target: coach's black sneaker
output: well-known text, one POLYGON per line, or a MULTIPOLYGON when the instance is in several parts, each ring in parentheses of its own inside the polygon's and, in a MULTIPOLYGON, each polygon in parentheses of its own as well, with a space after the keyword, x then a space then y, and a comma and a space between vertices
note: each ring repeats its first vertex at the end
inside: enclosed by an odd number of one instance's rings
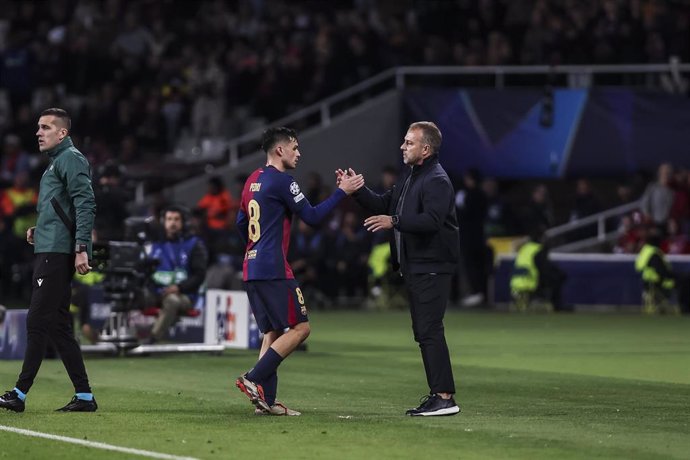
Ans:
POLYGON ((420 406, 416 408, 407 410, 405 415, 416 416, 435 416, 454 415, 460 412, 460 409, 452 397, 449 399, 444 399, 434 393, 433 395, 429 395, 422 398, 420 406))
POLYGON ((66 405, 56 410, 62 412, 95 412, 98 407, 95 398, 90 401, 80 399, 75 395, 70 402, 66 405))
POLYGON ((0 407, 11 411, 18 412, 23 412, 25 409, 25 403, 14 390, 10 390, 0 397, 0 407))

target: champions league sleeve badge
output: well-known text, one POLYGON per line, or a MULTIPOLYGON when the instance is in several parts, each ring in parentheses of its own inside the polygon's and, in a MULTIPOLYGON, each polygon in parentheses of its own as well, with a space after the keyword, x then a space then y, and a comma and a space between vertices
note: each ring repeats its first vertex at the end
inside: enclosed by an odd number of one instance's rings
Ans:
POLYGON ((303 199, 304 195, 300 192, 300 188, 297 182, 293 181, 290 185, 289 189, 292 194, 294 195, 293 200, 297 203, 303 199))

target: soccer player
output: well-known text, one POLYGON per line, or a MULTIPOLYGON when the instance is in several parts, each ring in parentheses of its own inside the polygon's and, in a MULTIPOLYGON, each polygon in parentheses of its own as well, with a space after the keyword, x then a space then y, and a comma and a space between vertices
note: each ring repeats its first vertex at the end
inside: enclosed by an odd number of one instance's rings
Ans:
POLYGON ((259 358, 253 369, 239 377, 236 382, 237 387, 247 395, 256 408, 257 413, 275 415, 300 415, 298 411, 291 410, 276 400, 277 388, 277 369, 281 362, 309 336, 310 329, 304 296, 286 259, 288 249, 292 216, 296 214, 307 224, 316 225, 327 216, 344 197, 351 194, 364 185, 362 174, 343 177, 333 194, 316 206, 312 206, 301 191, 299 185, 286 171, 295 169, 300 157, 298 140, 295 131, 284 127, 266 129, 262 138, 262 148, 267 154, 267 164, 252 173, 244 185, 237 225, 241 235, 247 243, 243 266, 243 275, 250 304, 259 328, 264 336, 259 358))

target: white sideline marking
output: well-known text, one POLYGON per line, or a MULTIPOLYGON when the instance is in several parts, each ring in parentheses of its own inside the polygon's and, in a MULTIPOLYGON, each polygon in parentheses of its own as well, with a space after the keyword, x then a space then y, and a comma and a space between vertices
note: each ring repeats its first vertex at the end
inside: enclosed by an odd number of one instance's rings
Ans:
POLYGON ((104 443, 50 434, 1 425, 0 426, 0 431, 5 431, 19 434, 27 436, 42 438, 85 446, 100 449, 137 455, 152 458, 171 460, 199 460, 192 457, 184 457, 131 448, 121 447, 104 443))

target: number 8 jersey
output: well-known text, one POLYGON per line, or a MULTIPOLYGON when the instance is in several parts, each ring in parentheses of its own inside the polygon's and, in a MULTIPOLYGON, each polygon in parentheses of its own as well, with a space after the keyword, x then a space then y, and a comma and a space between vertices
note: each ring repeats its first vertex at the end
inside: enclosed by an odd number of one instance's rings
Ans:
POLYGON ((237 219, 238 229, 247 242, 243 266, 243 281, 260 280, 294 279, 293 272, 286 259, 290 240, 291 224, 293 214, 298 214, 309 202, 302 193, 298 185, 289 174, 281 172, 272 166, 265 166, 253 172, 246 181, 242 192, 241 205, 237 219))

